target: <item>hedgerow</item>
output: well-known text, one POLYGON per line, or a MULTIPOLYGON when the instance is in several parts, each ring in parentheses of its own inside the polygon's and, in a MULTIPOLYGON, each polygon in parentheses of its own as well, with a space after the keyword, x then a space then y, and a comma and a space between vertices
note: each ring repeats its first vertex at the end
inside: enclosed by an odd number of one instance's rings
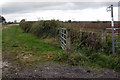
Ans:
POLYGON ((58 29, 60 26, 60 22, 55 20, 49 20, 45 21, 39 21, 33 24, 33 25, 30 30, 30 33, 32 33, 39 37, 56 37, 58 33, 58 29))
MULTIPOLYGON (((20 25, 22 29, 26 32, 28 32, 33 34, 39 37, 43 38, 50 37, 54 37, 54 38, 58 36, 59 29, 60 27, 64 27, 68 29, 70 29, 71 45, 71 47, 78 50, 84 47, 87 47, 90 52, 90 50, 101 51, 108 54, 112 53, 112 48, 111 50, 112 46, 111 37, 110 35, 106 36, 107 37, 105 42, 104 40, 103 42, 101 35, 103 33, 97 32, 84 31, 84 29, 82 29, 82 31, 75 28, 73 27, 75 26, 64 24, 61 22, 57 20, 44 20, 33 22, 32 23, 24 20, 25 19, 21 20, 20 25)), ((116 53, 119 53, 120 52, 118 49, 116 53)))
MULTIPOLYGON (((20 25, 22 29, 26 32, 32 33, 33 34, 37 36, 42 38, 51 37, 56 38, 58 36, 58 32, 60 27, 64 27, 70 29, 71 31, 70 35, 71 39, 71 47, 74 48, 74 47, 77 48, 77 51, 71 52, 71 54, 65 53, 59 53, 53 56, 55 57, 51 58, 55 61, 58 61, 63 63, 67 63, 71 65, 83 65, 92 66, 103 67, 115 70, 116 71, 120 71, 120 58, 118 56, 120 56, 120 55, 117 56, 117 54, 109 55, 108 54, 112 53, 112 46, 111 35, 107 35, 106 37, 107 37, 105 41, 102 41, 101 34, 102 33, 88 32, 87 31, 85 32, 84 30, 82 31, 74 29, 74 26, 69 26, 65 24, 65 25, 60 22, 61 21, 53 20, 43 20, 32 23, 32 24, 25 21, 26 20, 21 20, 20 25), (104 54, 105 53, 107 54, 104 54)), ((120 51, 116 51, 116 53, 119 53, 120 51)))
POLYGON ((22 29, 26 32, 29 32, 33 24, 25 21, 25 19, 24 19, 20 21, 20 25, 22 29))
POLYGON ((32 33, 33 34, 39 37, 56 37, 58 33, 58 28, 59 28, 61 24, 60 21, 56 20, 49 20, 43 21, 43 20, 35 22, 36 23, 30 23, 26 21, 23 19, 22 21, 21 19, 20 25, 22 29, 26 32, 32 33))

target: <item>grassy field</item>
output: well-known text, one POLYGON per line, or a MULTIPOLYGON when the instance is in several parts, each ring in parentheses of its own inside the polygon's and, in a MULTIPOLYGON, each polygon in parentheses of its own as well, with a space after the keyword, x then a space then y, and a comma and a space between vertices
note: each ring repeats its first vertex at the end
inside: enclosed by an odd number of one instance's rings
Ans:
POLYGON ((69 54, 67 54, 61 49, 59 44, 57 40, 53 38, 44 38, 46 39, 39 38, 29 33, 25 33, 19 26, 13 26, 7 29, 3 30, 3 39, 2 43, 3 47, 3 60, 7 60, 6 59, 14 64, 18 64, 16 65, 23 67, 30 66, 34 66, 34 65, 50 61, 57 62, 61 64, 65 64, 79 66, 77 65, 87 66, 103 68, 107 68, 112 69, 116 71, 120 71, 120 55, 118 54, 112 54, 110 55, 99 52, 92 51, 88 51, 90 50, 86 48, 81 48, 81 50, 79 51, 74 52, 69 54))
POLYGON ((35 36, 31 34, 25 33, 21 30, 19 26, 13 26, 5 30, 3 30, 3 42, 2 40, 3 46, 3 60, 4 58, 4 57, 13 63, 23 66, 25 66, 29 65, 29 66, 37 63, 41 63, 49 61, 51 61, 52 56, 53 56, 58 53, 63 52, 62 49, 60 49, 59 45, 56 40, 52 38, 48 39, 42 39, 38 38, 35 36))

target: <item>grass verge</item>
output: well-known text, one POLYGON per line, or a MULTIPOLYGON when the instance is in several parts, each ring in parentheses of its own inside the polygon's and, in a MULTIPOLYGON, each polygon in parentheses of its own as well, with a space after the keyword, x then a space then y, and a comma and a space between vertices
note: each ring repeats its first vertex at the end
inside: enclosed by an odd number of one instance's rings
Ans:
POLYGON ((111 69, 115 71, 120 71, 120 55, 118 54, 112 54, 110 55, 104 54, 100 52, 90 51, 89 49, 85 48, 80 49, 80 51, 78 51, 68 54, 63 52, 63 50, 59 48, 59 44, 58 43, 54 38, 44 39, 38 38, 35 36, 31 34, 26 33, 22 30, 21 30, 19 26, 13 26, 7 29, 3 30, 3 42, 2 40, 3 46, 3 58, 4 60, 7 59, 13 63, 23 67, 37 65, 35 64, 43 63, 48 61, 52 61, 59 62, 61 64, 76 65, 80 65, 94 67, 103 68, 107 68, 111 69))
POLYGON ((38 38, 35 36, 31 34, 25 33, 24 32, 19 26, 13 26, 7 29, 3 30, 3 39, 2 43, 3 51, 3 59, 7 59, 13 63, 14 63, 21 66, 32 66, 32 65, 49 61, 51 61, 51 57, 55 55, 53 54, 61 53, 62 51, 63 50, 59 48, 59 45, 55 39, 53 43, 52 40, 49 42, 45 42, 46 40, 38 38))
POLYGON ((116 71, 120 72, 120 54, 112 54, 108 55, 104 53, 99 52, 91 51, 86 48, 81 49, 80 51, 76 51, 76 52, 70 54, 64 53, 57 54, 53 59, 53 60, 61 63, 64 64, 64 63, 67 64, 75 66, 81 65, 79 66, 87 66, 101 68, 106 68, 114 70, 112 71, 116 71))

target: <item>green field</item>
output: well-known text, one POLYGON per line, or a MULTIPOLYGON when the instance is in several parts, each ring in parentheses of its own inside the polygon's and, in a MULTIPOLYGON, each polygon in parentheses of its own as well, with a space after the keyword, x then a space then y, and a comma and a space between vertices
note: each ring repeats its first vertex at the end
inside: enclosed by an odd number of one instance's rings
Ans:
POLYGON ((60 50, 59 43, 57 41, 51 38, 49 39, 44 39, 38 38, 35 36, 31 34, 25 33, 21 30, 19 26, 13 26, 8 29, 4 30, 3 31, 3 42, 2 40, 3 46, 3 56, 5 56, 5 60, 7 58, 11 62, 16 64, 17 63, 22 66, 31 65, 38 63, 42 63, 44 62, 51 61, 51 58, 50 60, 49 56, 53 56, 53 55, 64 51, 61 48, 60 50))
POLYGON ((110 54, 110 55, 100 52, 90 51, 90 50, 86 48, 82 48, 78 51, 71 52, 70 54, 65 53, 60 47, 59 43, 58 42, 55 38, 44 38, 46 39, 36 37, 35 35, 29 33, 25 33, 19 26, 13 26, 9 28, 2 31, 4 32, 2 33, 3 39, 2 43, 3 51, 3 60, 5 60, 9 61, 14 64, 20 67, 28 67, 47 62, 57 62, 61 64, 64 64, 78 66, 86 66, 102 68, 108 68, 116 71, 120 71, 120 55, 118 54, 110 54))

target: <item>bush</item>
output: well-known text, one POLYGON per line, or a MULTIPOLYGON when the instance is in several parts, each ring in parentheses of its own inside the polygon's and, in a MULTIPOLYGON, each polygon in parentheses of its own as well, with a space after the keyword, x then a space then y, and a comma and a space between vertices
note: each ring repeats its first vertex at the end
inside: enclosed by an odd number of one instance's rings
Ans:
POLYGON ((20 21, 20 25, 22 29, 26 32, 29 32, 39 37, 56 37, 58 34, 58 28, 62 25, 60 21, 56 20, 49 20, 43 21, 43 20, 35 22, 33 21, 34 22, 30 21, 32 22, 28 21, 29 22, 25 21, 25 19, 24 19, 20 21))
POLYGON ((30 31, 30 33, 35 34, 37 36, 43 36, 43 34, 44 30, 43 32, 44 26, 43 25, 43 21, 37 21, 39 22, 34 23, 31 28, 30 31))
POLYGON ((30 33, 32 33, 39 37, 56 37, 58 34, 58 29, 60 25, 60 22, 55 20, 50 20, 46 21, 39 21, 33 24, 33 25, 30 30, 30 33))
POLYGON ((28 22, 26 22, 24 18, 23 20, 20 21, 20 26, 25 32, 29 32, 33 24, 34 23, 28 22))
POLYGON ((26 24, 25 19, 22 19, 19 24, 22 29, 24 30, 26 26, 26 24))

